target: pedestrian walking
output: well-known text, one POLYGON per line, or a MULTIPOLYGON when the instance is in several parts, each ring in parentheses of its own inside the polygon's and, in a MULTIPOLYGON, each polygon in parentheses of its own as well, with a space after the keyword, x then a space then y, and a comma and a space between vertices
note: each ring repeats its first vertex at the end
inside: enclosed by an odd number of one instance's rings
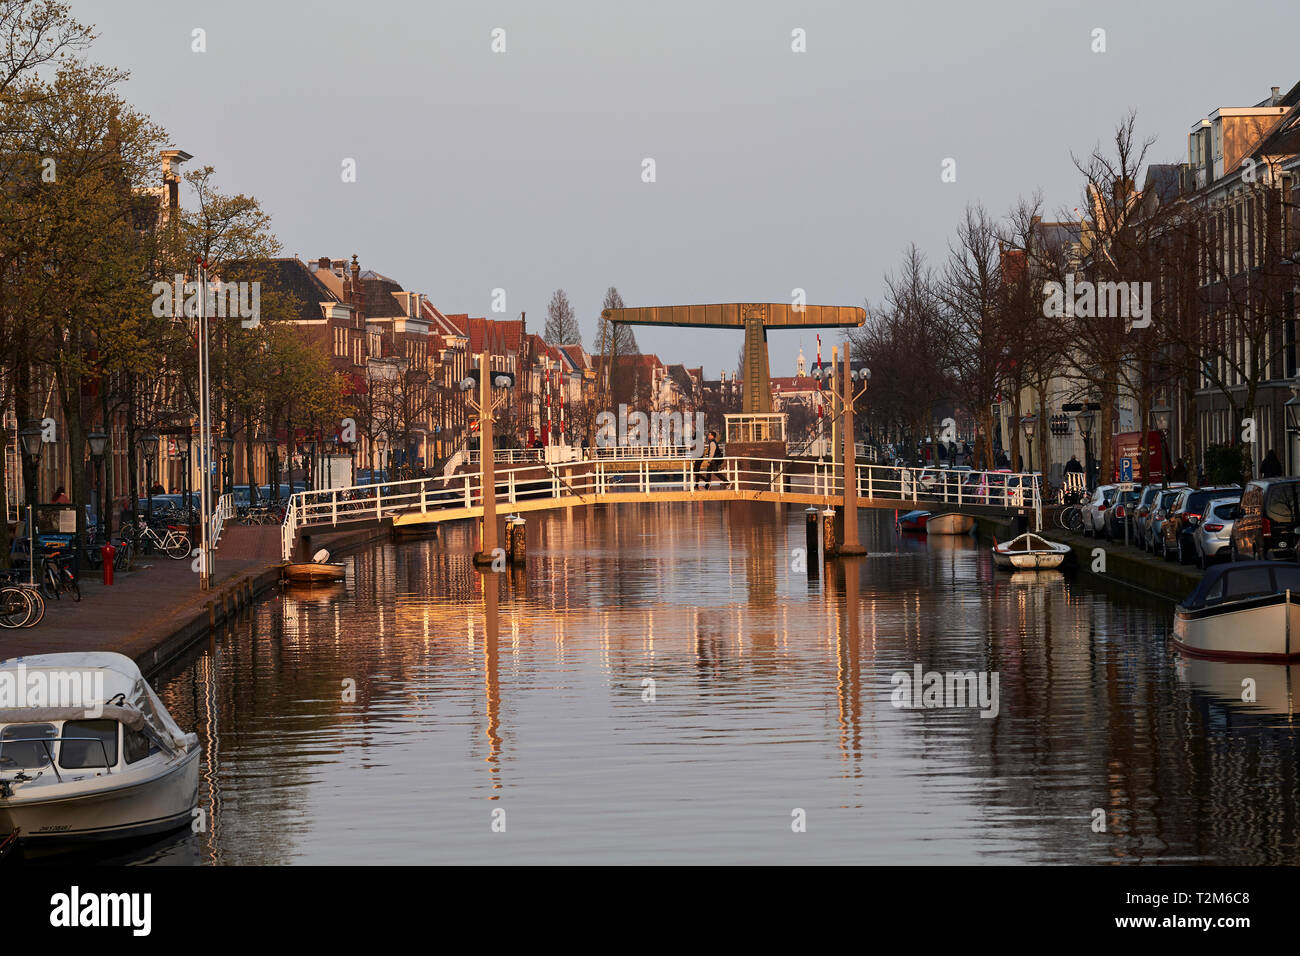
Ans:
POLYGON ((716 431, 709 431, 701 459, 696 461, 696 488, 700 487, 701 470, 704 478, 703 486, 706 490, 710 488, 713 479, 721 465, 722 450, 717 440, 716 431))
POLYGON ((1269 478, 1278 477, 1283 474, 1283 467, 1274 449, 1270 449, 1265 458, 1261 463, 1260 470, 1260 474, 1262 478, 1269 478))

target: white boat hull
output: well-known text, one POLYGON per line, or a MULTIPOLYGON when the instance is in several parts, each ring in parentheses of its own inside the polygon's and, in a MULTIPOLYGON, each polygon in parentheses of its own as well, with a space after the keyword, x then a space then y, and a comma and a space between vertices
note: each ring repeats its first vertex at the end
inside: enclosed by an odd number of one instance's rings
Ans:
POLYGON ((932 515, 926 525, 926 532, 931 535, 938 534, 960 535, 967 534, 974 528, 975 520, 972 516, 955 513, 948 513, 937 515, 932 515))
POLYGON ((1300 595, 1286 594, 1194 611, 1187 611, 1180 607, 1175 611, 1174 644, 1179 650, 1191 655, 1221 660, 1250 659, 1282 662, 1300 660, 1300 595))
POLYGON ((1009 541, 995 544, 992 550, 993 560, 998 567, 1026 571, 1058 569, 1064 562, 1071 551, 1070 546, 1057 542, 1053 542, 1033 534, 1025 534, 1009 541))
POLYGON ((37 844, 124 838, 165 832, 189 823, 197 800, 200 747, 196 744, 183 755, 166 763, 158 772, 134 776, 131 772, 107 774, 73 784, 15 788, 14 796, 0 801, 0 837, 18 827, 20 843, 37 844))

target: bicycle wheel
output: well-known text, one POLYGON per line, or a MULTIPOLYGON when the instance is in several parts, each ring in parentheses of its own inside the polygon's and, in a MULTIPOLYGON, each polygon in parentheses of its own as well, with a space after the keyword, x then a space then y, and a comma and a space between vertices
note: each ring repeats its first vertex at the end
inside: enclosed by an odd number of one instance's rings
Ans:
POLYGON ((22 627, 33 627, 43 619, 46 607, 44 599, 38 589, 29 587, 21 589, 31 604, 32 610, 30 616, 23 622, 22 627))
POLYGON ((73 596, 74 603, 81 601, 81 593, 77 577, 72 573, 71 569, 64 568, 62 572, 64 590, 70 591, 73 596))
POLYGON ((15 587, 4 587, 0 592, 0 627, 9 628, 23 627, 27 619, 31 616, 32 610, 31 604, 21 588, 15 587))
POLYGON ((169 557, 175 560, 182 560, 190 556, 191 550, 188 537, 181 534, 169 533, 166 542, 166 552, 169 557))
POLYGON ((42 568, 40 588, 43 595, 46 599, 61 599, 59 594, 60 586, 58 572, 53 564, 47 563, 42 568))
POLYGON ((1073 532, 1078 533, 1082 531, 1083 525, 1083 517, 1082 508, 1075 506, 1068 510, 1067 519, 1067 529, 1073 532))

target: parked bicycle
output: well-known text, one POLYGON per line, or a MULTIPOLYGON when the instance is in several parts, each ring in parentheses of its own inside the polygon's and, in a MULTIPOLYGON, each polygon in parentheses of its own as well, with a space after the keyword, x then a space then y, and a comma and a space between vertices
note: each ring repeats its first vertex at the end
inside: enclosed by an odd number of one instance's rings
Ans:
POLYGON ((61 599, 61 593, 70 593, 75 601, 80 601, 81 594, 77 577, 73 570, 73 554, 58 551, 46 553, 41 560, 40 583, 40 592, 48 599, 61 599))
POLYGON ((45 611, 45 602, 38 587, 26 579, 23 571, 16 569, 0 570, 0 627, 13 628, 34 626, 43 619, 45 611))
POLYGON ((190 555, 191 549, 187 532, 176 526, 164 526, 160 529, 149 524, 141 517, 137 522, 138 539, 142 548, 150 549, 156 548, 174 560, 182 560, 190 555))

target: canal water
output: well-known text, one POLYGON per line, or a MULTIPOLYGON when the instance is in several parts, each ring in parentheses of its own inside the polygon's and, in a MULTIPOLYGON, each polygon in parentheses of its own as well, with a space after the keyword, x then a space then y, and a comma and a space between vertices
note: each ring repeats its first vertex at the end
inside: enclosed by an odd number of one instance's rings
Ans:
POLYGON ((242 621, 157 683, 178 723, 199 732, 205 751, 200 797, 205 831, 174 836, 116 860, 161 864, 672 862, 973 863, 1282 863, 1296 860, 1297 760, 1292 693, 1297 668, 1184 662, 1169 646, 1170 605, 1093 588, 1076 576, 999 572, 976 539, 899 536, 890 513, 862 512, 867 557, 811 576, 803 568, 804 512, 783 506, 708 502, 592 508, 530 516, 528 569, 481 576, 472 569, 470 527, 444 528, 439 538, 378 546, 347 559, 347 584, 332 591, 287 591, 260 604, 242 621), (997 714, 985 717, 977 706, 898 707, 894 689, 920 672, 997 674, 997 714), (1245 679, 1254 680, 1255 701, 1242 702, 1245 679))

